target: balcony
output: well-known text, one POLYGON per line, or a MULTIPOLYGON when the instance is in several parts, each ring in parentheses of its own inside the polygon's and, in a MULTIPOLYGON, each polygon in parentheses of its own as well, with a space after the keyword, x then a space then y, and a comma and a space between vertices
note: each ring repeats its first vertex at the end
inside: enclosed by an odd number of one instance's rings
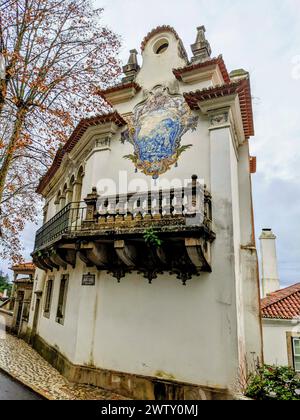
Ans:
POLYGON ((211 271, 210 246, 215 237, 212 230, 211 197, 208 191, 194 177, 187 187, 163 190, 99 197, 95 188, 82 203, 70 203, 59 213, 42 227, 37 233, 33 258, 36 265, 43 271, 65 269, 69 266, 75 268, 78 256, 88 268, 95 267, 99 270, 106 270, 119 281, 128 273, 134 271, 141 273, 151 282, 161 273, 168 272, 177 276, 184 284, 195 275, 211 271))

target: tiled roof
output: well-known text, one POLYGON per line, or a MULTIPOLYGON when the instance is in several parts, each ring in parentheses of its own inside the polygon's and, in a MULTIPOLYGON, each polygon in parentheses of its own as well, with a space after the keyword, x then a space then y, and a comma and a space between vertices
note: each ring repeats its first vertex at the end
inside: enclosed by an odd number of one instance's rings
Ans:
POLYGON ((263 318, 268 319, 282 319, 291 320, 300 317, 300 283, 295 285, 279 291, 273 293, 264 299, 262 299, 261 305, 263 318))
POLYGON ((239 98, 242 117, 243 124, 245 135, 248 138, 254 135, 254 126, 253 113, 251 91, 250 83, 249 79, 242 79, 236 82, 232 82, 225 85, 217 86, 206 89, 196 91, 196 92, 185 93, 184 96, 191 109, 195 110, 199 110, 199 103, 208 100, 225 97, 231 95, 238 94, 239 98))
POLYGON ((141 50, 144 51, 146 45, 151 38, 156 35, 163 32, 172 32, 177 40, 181 40, 178 34, 174 28, 168 25, 162 25, 164 26, 159 26, 154 29, 146 35, 146 36, 142 42, 141 46, 141 50))
POLYGON ((13 282, 16 284, 29 284, 33 283, 33 279, 31 278, 20 278, 16 280, 13 282))
POLYGON ((166 32, 168 32, 172 33, 179 42, 180 43, 180 47, 181 53, 183 57, 187 62, 188 60, 188 56, 182 41, 178 34, 174 28, 168 25, 162 25, 164 26, 159 26, 151 31, 147 35, 142 42, 141 47, 141 51, 143 52, 144 51, 146 46, 150 39, 158 34, 166 32))
POLYGON ((27 263, 15 265, 12 268, 12 270, 34 270, 36 269, 35 265, 31 262, 30 262, 28 263, 27 263))
POLYGON ((134 82, 131 82, 127 83, 122 83, 111 87, 105 90, 101 90, 100 89, 99 94, 102 98, 106 99, 106 95, 123 90, 134 88, 138 93, 141 89, 141 86, 134 82))
POLYGON ((198 69, 203 69, 210 66, 214 65, 218 65, 222 74, 225 83, 230 83, 230 77, 228 72, 224 61, 222 56, 219 56, 219 57, 211 59, 202 63, 194 64, 182 68, 176 69, 174 69, 173 72, 175 76, 178 80, 182 80, 182 75, 198 69))
POLYGON ((109 114, 105 114, 90 118, 81 120, 79 124, 74 131, 66 143, 63 148, 59 149, 53 162, 52 165, 46 174, 41 180, 37 189, 37 193, 41 194, 43 190, 50 181, 60 167, 64 156, 72 150, 89 127, 96 126, 110 122, 114 122, 119 128, 127 124, 122 117, 116 112, 114 112, 109 114))

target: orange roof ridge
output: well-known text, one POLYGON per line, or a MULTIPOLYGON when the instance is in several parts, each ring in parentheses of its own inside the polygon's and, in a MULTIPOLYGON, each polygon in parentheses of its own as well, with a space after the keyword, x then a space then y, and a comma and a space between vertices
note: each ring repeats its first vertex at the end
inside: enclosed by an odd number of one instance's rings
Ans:
POLYGON ((272 319, 287 319, 291 320, 300 317, 300 283, 277 291, 262 299, 261 304, 263 318, 272 319))
POLYGON ((296 284, 288 287, 287 288, 276 291, 266 297, 267 298, 262 299, 262 308, 265 308, 282 300, 294 294, 295 293, 300 292, 300 282, 296 284))
POLYGON ((99 92, 98 92, 101 97, 105 99, 105 95, 121 90, 130 88, 134 88, 137 90, 135 91, 140 91, 142 89, 140 85, 135 82, 128 82, 126 83, 119 83, 108 88, 104 90, 99 90, 99 92))
POLYGON ((176 38, 176 39, 181 41, 181 39, 175 29, 169 25, 162 25, 155 28, 146 35, 141 44, 141 51, 144 51, 146 45, 149 40, 154 36, 162 32, 166 32, 167 31, 173 33, 176 38))
POLYGON ((184 67, 172 70, 175 76, 178 80, 181 80, 181 75, 194 70, 204 68, 215 64, 220 66, 219 67, 221 72, 225 83, 230 83, 230 77, 226 66, 222 55, 217 56, 219 57, 212 58, 204 62, 198 63, 192 63, 184 67))
POLYGON ((29 263, 17 264, 11 267, 12 270, 15 270, 22 269, 20 270, 24 269, 33 270, 37 267, 31 262, 27 262, 29 263))
POLYGON ((45 175, 41 180, 37 188, 37 193, 41 194, 43 190, 47 184, 59 169, 63 159, 66 154, 72 151, 75 146, 86 131, 89 127, 107 123, 109 122, 113 122, 119 127, 126 125, 126 122, 118 112, 115 111, 111 113, 101 114, 97 116, 89 118, 82 119, 73 132, 64 146, 60 149, 58 151, 51 166, 45 175))
POLYGON ((188 55, 182 40, 175 29, 172 27, 168 25, 163 25, 155 28, 147 34, 141 44, 141 48, 142 54, 145 49, 146 45, 151 38, 160 33, 165 32, 171 32, 180 43, 181 48, 181 52, 185 60, 188 61, 188 55))
POLYGON ((228 84, 215 86, 207 88, 193 92, 185 93, 184 96, 188 104, 192 110, 199 110, 199 102, 203 101, 231 95, 238 94, 239 98, 242 116, 244 130, 246 138, 254 136, 254 126, 253 113, 251 91, 250 83, 249 79, 239 79, 241 80, 229 82, 228 84))

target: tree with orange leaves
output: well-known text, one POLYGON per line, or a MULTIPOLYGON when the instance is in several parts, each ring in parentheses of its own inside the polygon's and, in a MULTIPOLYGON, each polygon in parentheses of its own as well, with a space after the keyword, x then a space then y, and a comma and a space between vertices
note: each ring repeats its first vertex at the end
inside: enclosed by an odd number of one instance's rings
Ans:
POLYGON ((107 107, 96 93, 99 87, 104 88, 121 73, 117 55, 120 45, 119 38, 110 30, 101 24, 102 9, 94 9, 90 0, 1 0, 0 11, 0 245, 0 256, 17 258, 20 246, 18 236, 26 221, 35 219, 38 199, 35 190, 38 180, 50 164, 59 145, 64 143, 77 122, 83 117, 103 112, 107 107))

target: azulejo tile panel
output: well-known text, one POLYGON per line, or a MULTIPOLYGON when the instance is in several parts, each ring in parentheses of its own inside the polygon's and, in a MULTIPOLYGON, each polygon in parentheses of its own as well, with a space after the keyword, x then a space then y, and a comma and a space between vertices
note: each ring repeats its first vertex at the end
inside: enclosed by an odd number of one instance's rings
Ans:
POLYGON ((134 163, 136 170, 141 172, 156 179, 161 175, 169 170, 173 165, 177 164, 180 155, 193 145, 181 145, 181 141, 184 134, 191 130, 195 130, 198 122, 198 117, 194 115, 181 95, 174 95, 170 94, 168 88, 162 86, 158 86, 148 93, 147 98, 144 102, 136 106, 132 117, 128 119, 128 128, 122 135, 122 142, 128 141, 134 146, 134 153, 123 157, 130 160, 134 163))

